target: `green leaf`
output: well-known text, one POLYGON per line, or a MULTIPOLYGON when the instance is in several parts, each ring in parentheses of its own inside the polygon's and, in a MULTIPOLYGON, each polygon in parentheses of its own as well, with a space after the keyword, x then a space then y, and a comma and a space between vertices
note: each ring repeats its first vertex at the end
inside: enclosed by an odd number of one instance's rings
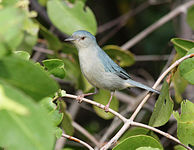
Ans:
POLYGON ((161 150, 158 148, 146 147, 141 147, 139 148, 135 149, 137 150, 161 150))
POLYGON ((18 1, 19 0, 3 0, 0 2, 0 6, 1 5, 4 7, 10 6, 14 6, 18 1))
POLYGON ((46 6, 48 0, 38 0, 39 4, 43 6, 46 6))
POLYGON ((193 6, 189 8, 187 14, 187 22, 192 29, 194 30, 194 18, 193 20, 194 16, 194 6, 193 6))
POLYGON ((4 43, 9 49, 13 49, 16 47, 13 47, 17 45, 21 42, 21 38, 19 42, 18 41, 19 38, 18 38, 22 31, 23 27, 24 19, 25 17, 24 12, 16 8, 8 7, 5 8, 0 10, 0 43, 4 43), (16 44, 12 44, 14 43, 18 43, 16 44), (17 42, 14 41, 16 40, 17 42))
POLYGON ((182 95, 181 95, 185 90, 185 89, 188 84, 188 83, 184 78, 180 76, 180 69, 178 68, 174 75, 172 80, 174 84, 175 95, 175 99, 177 103, 181 103, 183 98, 182 99, 182 95))
POLYGON ((30 54, 28 52, 22 51, 15 51, 15 54, 21 58, 27 60, 31 59, 30 58, 30 54))
POLYGON ((180 145, 176 145, 174 148, 174 150, 187 150, 187 149, 180 145))
POLYGON ((16 87, 24 92, 36 100, 39 100, 43 98, 51 95, 58 90, 58 84, 51 78, 49 76, 46 72, 32 62, 31 61, 27 61, 18 57, 14 56, 11 55, 0 60, 0 79, 2 79, 6 82, 16 87))
POLYGON ((85 7, 84 9, 84 3, 81 1, 76 1, 74 5, 71 4, 61 0, 51 0, 47 2, 47 5, 48 15, 51 20, 55 26, 65 33, 69 34, 70 35, 77 30, 86 30, 95 35, 97 31, 97 27, 96 20, 94 15, 89 7, 85 7))
POLYGON ((62 45, 59 39, 52 33, 46 29, 43 25, 39 24, 40 28, 40 34, 47 40, 48 44, 48 48, 53 50, 57 50, 61 49, 62 45))
MULTIPOLYGON (((110 91, 105 90, 101 89, 100 89, 98 94, 94 95, 93 97, 94 101, 95 101, 101 104, 105 105, 107 104, 109 100, 111 95, 110 96, 110 91)), ((108 112, 108 113, 101 109, 95 106, 93 106, 93 107, 97 114, 98 115, 102 118, 105 119, 111 119, 115 116, 114 115, 108 112)), ((119 101, 115 98, 117 97, 113 97, 110 105, 110 108, 116 111, 118 111, 119 105, 119 101)))
POLYGON ((66 110, 66 105, 64 101, 59 101, 60 110, 63 114, 63 119, 61 123, 61 125, 62 129, 66 132, 65 133, 69 135, 73 135, 74 131, 74 128, 72 124, 72 120, 71 116, 66 110))
POLYGON ((139 135, 147 135, 151 136, 159 141, 160 141, 157 135, 153 132, 147 129, 139 127, 133 127, 135 128, 131 128, 125 132, 121 138, 120 137, 119 142, 121 142, 127 138, 132 136, 139 135))
POLYGON ((180 141, 185 144, 187 145, 189 144, 194 145, 193 134, 194 136, 194 116, 193 118, 194 114, 194 103, 191 102, 187 100, 181 103, 181 112, 180 116, 178 112, 173 112, 173 114, 175 118, 177 121, 177 135, 180 141))
POLYGON ((159 142, 152 137, 145 135, 135 135, 137 136, 132 136, 128 138, 122 142, 118 144, 118 145, 113 148, 113 150, 136 150, 138 148, 143 147, 158 148, 159 150, 163 150, 163 148, 159 142))
POLYGON ((65 75, 64 64, 62 60, 58 59, 49 59, 42 61, 42 62, 48 71, 48 72, 52 74, 56 77, 58 77, 62 79, 66 76, 65 75))
POLYGON ((130 51, 126 51, 122 50, 119 46, 113 45, 108 45, 104 47, 103 46, 104 51, 116 62, 122 67, 132 66, 130 65, 134 64, 135 61, 134 56, 130 51))
POLYGON ((56 130, 56 136, 58 140, 62 135, 63 132, 61 128, 57 127, 56 130))
POLYGON ((173 43, 176 50, 179 56, 179 57, 183 57, 190 49, 194 47, 194 42, 192 41, 182 39, 178 38, 175 38, 171 39, 172 44, 173 43))
POLYGON ((77 86, 76 87, 78 90, 79 79, 81 75, 81 71, 80 70, 79 65, 78 63, 74 61, 70 61, 69 59, 63 59, 66 72, 65 80, 67 81, 71 81, 71 83, 72 83, 77 86))
POLYGON ((164 125, 169 119, 173 111, 173 107, 174 105, 172 100, 169 94, 169 86, 167 82, 165 81, 163 84, 163 86, 161 90, 161 93, 157 101, 156 102, 152 115, 149 122, 149 125, 154 127, 158 127, 164 125))
POLYGON ((16 102, 7 96, 6 95, 4 91, 4 87, 3 89, 2 85, 0 85, 0 100, 1 98, 0 103, 0 110, 5 110, 14 112, 16 114, 23 115, 27 115, 29 113, 28 109, 19 103, 16 102))
POLYGON ((41 101, 41 105, 48 110, 48 113, 53 122, 53 124, 57 127, 61 122, 63 118, 63 112, 62 114, 59 110, 59 107, 55 106, 57 105, 52 102, 52 98, 48 97, 47 97, 42 100, 41 101))
POLYGON ((0 59, 5 57, 7 55, 11 53, 11 50, 7 49, 5 45, 2 43, 0 43, 0 59))
POLYGON ((26 51, 30 53, 31 53, 32 48, 33 48, 37 41, 38 36, 39 26, 38 24, 33 22, 31 19, 27 18, 26 18, 24 22, 23 28, 24 32, 24 36, 22 42, 17 48, 19 50, 26 51))
POLYGON ((24 36, 23 39, 20 44, 17 48, 18 51, 26 51, 30 53, 32 52, 32 48, 33 48, 37 41, 37 35, 32 35, 28 33, 24 32, 24 36))
MULTIPOLYGON (((189 58, 185 60, 181 63, 179 67, 181 76, 191 84, 194 84, 194 57, 190 58, 189 58)), ((189 54, 194 53, 194 48, 193 48, 186 54, 189 54)))
POLYGON ((27 148, 29 150, 52 150, 54 145, 54 128, 52 123, 45 110, 40 107, 39 105, 35 104, 33 99, 23 93, 16 88, 12 87, 7 83, 0 80, 1 89, 0 100, 4 107, 5 108, 1 107, 0 112, 0 147, 6 147, 6 149, 17 150, 23 150, 27 148), (6 102, 6 104, 3 103, 6 102))

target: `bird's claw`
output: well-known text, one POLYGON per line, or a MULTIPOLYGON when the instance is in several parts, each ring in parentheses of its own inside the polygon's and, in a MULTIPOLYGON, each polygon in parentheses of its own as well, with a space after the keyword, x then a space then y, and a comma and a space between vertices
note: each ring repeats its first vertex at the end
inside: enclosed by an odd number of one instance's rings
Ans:
POLYGON ((77 99, 78 103, 82 103, 83 100, 82 100, 84 97, 83 93, 82 95, 77 96, 76 101, 77 99))

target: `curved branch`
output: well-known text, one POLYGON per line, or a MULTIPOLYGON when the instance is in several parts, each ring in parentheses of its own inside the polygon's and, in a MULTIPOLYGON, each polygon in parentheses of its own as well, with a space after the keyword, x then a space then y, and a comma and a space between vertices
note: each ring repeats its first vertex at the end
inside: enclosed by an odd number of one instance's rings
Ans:
POLYGON ((83 145, 89 149, 90 150, 94 150, 90 145, 83 141, 74 137, 68 135, 63 133, 62 136, 63 137, 68 139, 72 141, 74 141, 83 145))

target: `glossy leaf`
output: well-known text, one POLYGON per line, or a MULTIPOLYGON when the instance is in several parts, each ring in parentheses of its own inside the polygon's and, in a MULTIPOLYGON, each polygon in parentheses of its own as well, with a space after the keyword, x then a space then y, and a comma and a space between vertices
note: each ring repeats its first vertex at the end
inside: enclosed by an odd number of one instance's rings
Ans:
POLYGON ((52 102, 52 98, 48 97, 46 99, 45 97, 42 101, 41 99, 41 105, 45 108, 47 109, 49 116, 51 119, 53 123, 56 127, 60 124, 63 118, 63 113, 60 112, 58 107, 52 102))
MULTIPOLYGON (((190 58, 189 58, 185 60, 180 64, 179 69, 180 67, 180 72, 181 76, 191 84, 194 84, 194 57, 190 58)), ((186 54, 189 54, 194 53, 194 48, 193 48, 186 54)))
POLYGON ((23 39, 20 44, 17 48, 18 51, 28 51, 26 52, 31 53, 32 51, 33 46, 36 44, 37 40, 37 35, 32 35, 28 33, 24 33, 24 35, 23 39))
POLYGON ((63 118, 61 123, 61 127, 65 132, 65 133, 69 135, 73 135, 74 132, 74 128, 72 124, 72 120, 71 116, 66 110, 66 105, 64 101, 59 101, 58 103, 60 107, 60 110, 63 114, 63 118))
POLYGON ((152 137, 145 135, 135 135, 137 136, 132 136, 128 138, 122 142, 118 144, 118 145, 113 148, 113 150, 136 150, 138 148, 143 147, 158 148, 159 150, 163 150, 163 148, 159 142, 152 137))
POLYGON ((78 30, 86 30, 95 35, 97 30, 97 26, 94 14, 93 13, 89 7, 85 7, 84 9, 84 3, 81 1, 76 1, 74 5, 72 6, 66 2, 61 0, 49 0, 47 4, 47 8, 49 17, 55 26, 62 31, 70 35, 75 31, 78 30))
POLYGON ((194 6, 193 6, 189 8, 187 14, 187 22, 192 29, 194 30, 194 18, 193 20, 194 16, 194 6))
POLYGON ((58 77, 62 79, 66 76, 65 75, 64 64, 62 60, 58 59, 49 59, 42 61, 42 62, 47 70, 49 70, 47 71, 55 76, 56 77, 58 77))
POLYGON ((173 112, 173 114, 175 118, 177 121, 177 135, 180 141, 185 144, 187 145, 189 144, 194 145, 193 134, 194 136, 194 116, 193 118, 194 114, 194 103, 191 102, 187 100, 181 103, 181 114, 180 114, 176 111, 177 112, 173 112))
POLYGON ((30 54, 28 52, 22 51, 15 51, 15 54, 21 58, 27 60, 31 59, 30 58, 30 54))
POLYGON ((169 119, 173 111, 173 108, 174 104, 169 94, 169 86, 167 82, 165 81, 163 84, 163 86, 160 92, 162 93, 159 96, 158 100, 157 100, 151 117, 149 123, 150 126, 157 127, 164 125, 169 119))
POLYGON ((120 143, 122 141, 129 137, 137 135, 147 135, 151 136, 157 140, 160 141, 157 135, 153 132, 147 129, 139 127, 133 127, 135 128, 131 128, 125 132, 121 138, 119 140, 120 143))
POLYGON ((25 16, 23 12, 20 10, 16 8, 8 7, 5 8, 0 10, 0 43, 2 43, 6 44, 6 47, 10 48, 8 49, 13 49, 20 43, 22 39, 18 38, 18 36, 22 34, 22 30, 25 16), (17 40, 20 39, 19 41, 17 40), (13 42, 10 42, 11 41, 13 42))
POLYGON ((174 84, 175 95, 175 99, 177 103, 181 103, 183 99, 182 98, 182 94, 185 90, 185 89, 188 84, 188 83, 184 78, 180 76, 180 69, 178 68, 173 77, 173 80, 172 80, 174 84))
POLYGON ((172 44, 173 43, 176 50, 179 56, 182 57, 192 48, 194 47, 194 42, 192 41, 182 39, 178 38, 174 38, 172 39, 171 40, 172 44))
POLYGON ((18 89, 8 85, 7 83, 0 81, 1 94, 0 95, 0 101, 3 105, 0 110, 0 146, 2 147, 6 147, 6 149, 19 150, 25 149, 32 150, 52 150, 54 145, 54 127, 51 121, 46 112, 43 108, 33 102, 35 101, 20 91, 18 89), (5 104, 4 101, 6 101, 6 105, 5 104), (7 105, 9 107, 5 107, 7 105), (22 140, 22 145, 21 143, 22 140))
POLYGON ((108 45, 104 47, 103 46, 104 51, 116 62, 122 67, 131 66, 133 64, 134 64, 135 61, 134 56, 130 51, 126 51, 122 50, 119 46, 113 45, 108 45))
MULTIPOLYGON (((101 89, 100 89, 98 94, 94 95, 93 97, 94 101, 95 101, 104 105, 106 105, 108 102, 110 98, 110 91, 105 90, 101 89)), ((106 110, 103 110, 95 106, 93 106, 93 107, 97 114, 98 115, 102 118, 105 119, 111 119, 115 116, 114 115, 108 112, 107 114, 105 111, 106 110)), ((110 105, 110 108, 116 111, 118 111, 119 103, 119 101, 115 98, 117 97, 113 97, 110 105)))
POLYGON ((31 61, 27 61, 18 57, 14 56, 11 55, 0 60, 0 79, 2 79, 6 82, 16 87, 24 92, 36 100, 39 100, 43 98, 51 95, 58 90, 58 84, 51 78, 49 76, 46 72, 32 62, 31 61))
POLYGON ((63 132, 61 128, 57 127, 55 131, 56 131, 56 136, 58 140, 62 135, 63 132))
MULTIPOLYGON (((23 25, 24 35, 22 42, 17 48, 19 50, 26 51, 30 53, 31 53, 31 51, 34 45, 36 44, 38 35, 39 28, 38 24, 33 22, 31 19, 27 18, 26 18, 23 25)), ((28 11, 27 13, 29 13, 28 11)))

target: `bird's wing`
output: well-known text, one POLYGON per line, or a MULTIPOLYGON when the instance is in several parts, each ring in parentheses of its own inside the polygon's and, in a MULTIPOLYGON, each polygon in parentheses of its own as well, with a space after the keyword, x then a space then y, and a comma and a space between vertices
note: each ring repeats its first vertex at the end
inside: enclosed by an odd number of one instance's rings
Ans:
POLYGON ((101 48, 98 53, 99 55, 99 57, 105 68, 106 73, 107 72, 111 72, 126 80, 131 78, 128 73, 114 62, 101 48))

